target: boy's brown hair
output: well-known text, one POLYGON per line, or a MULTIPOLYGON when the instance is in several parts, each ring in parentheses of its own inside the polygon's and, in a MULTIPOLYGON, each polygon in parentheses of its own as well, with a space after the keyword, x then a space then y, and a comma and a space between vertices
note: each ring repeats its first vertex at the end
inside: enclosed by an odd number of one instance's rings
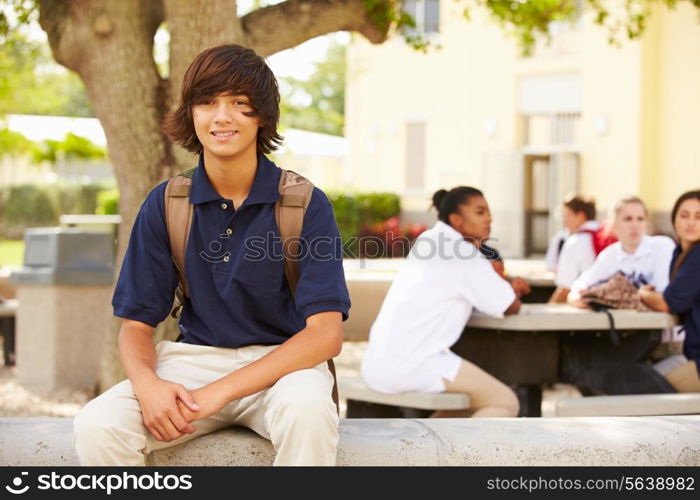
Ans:
POLYGON ((167 114, 163 124, 163 130, 170 139, 193 153, 201 153, 202 146, 195 132, 192 114, 192 106, 223 92, 247 96, 253 109, 247 116, 260 116, 260 125, 257 136, 257 153, 267 154, 275 150, 282 143, 283 138, 277 131, 280 96, 276 78, 263 59, 250 49, 236 44, 227 44, 208 49, 200 53, 193 61, 186 72, 182 83, 180 105, 175 111, 167 114))
POLYGON ((564 199, 563 205, 575 213, 583 212, 588 220, 594 220, 596 216, 596 209, 595 202, 592 198, 588 198, 575 194, 571 194, 564 199))

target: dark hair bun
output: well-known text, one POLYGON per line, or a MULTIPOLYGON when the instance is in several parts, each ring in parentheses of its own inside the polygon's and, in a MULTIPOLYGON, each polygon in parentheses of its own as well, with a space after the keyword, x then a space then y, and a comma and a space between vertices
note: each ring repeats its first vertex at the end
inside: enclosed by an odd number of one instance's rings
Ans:
POLYGON ((433 205, 439 212, 440 210, 440 205, 443 200, 448 193, 448 191, 444 189, 440 189, 433 194, 432 199, 433 205))

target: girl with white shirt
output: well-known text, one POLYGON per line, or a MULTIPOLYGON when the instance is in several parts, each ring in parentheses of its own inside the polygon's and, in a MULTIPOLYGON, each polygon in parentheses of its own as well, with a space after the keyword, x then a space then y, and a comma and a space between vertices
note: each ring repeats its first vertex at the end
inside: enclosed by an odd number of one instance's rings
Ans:
POLYGON ((518 398, 510 388, 480 368, 450 351, 450 347, 459 339, 474 308, 493 316, 518 313, 520 302, 510 284, 497 274, 489 260, 479 251, 479 245, 490 236, 491 214, 482 193, 474 188, 461 186, 448 191, 439 189, 433 196, 433 205, 437 208, 439 219, 433 227, 420 235, 389 290, 370 332, 369 341, 362 365, 362 373, 369 386, 376 390, 388 393, 412 391, 425 392, 464 392, 470 396, 471 411, 440 411, 433 413, 433 417, 471 416, 476 417, 515 417, 519 410, 518 398))
POLYGON ((669 281, 668 272, 674 249, 676 245, 672 239, 666 236, 647 236, 648 211, 642 200, 634 195, 617 201, 613 207, 614 217, 613 228, 619 241, 605 248, 597 257, 592 267, 578 278, 572 286, 568 298, 569 302, 580 307, 587 307, 580 299, 581 293, 590 287, 605 281, 620 270, 628 279, 639 287, 646 285, 653 285, 657 291, 663 292, 669 281))

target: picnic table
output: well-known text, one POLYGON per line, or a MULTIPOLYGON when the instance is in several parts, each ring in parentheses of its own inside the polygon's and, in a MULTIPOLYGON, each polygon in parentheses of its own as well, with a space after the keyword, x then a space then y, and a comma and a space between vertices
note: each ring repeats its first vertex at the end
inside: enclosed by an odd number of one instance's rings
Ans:
POLYGON ((611 334, 609 318, 605 313, 579 309, 566 304, 523 304, 520 314, 496 318, 475 313, 471 317, 460 339, 452 348, 454 352, 476 364, 509 385, 516 386, 521 405, 521 414, 525 416, 541 416, 542 385, 563 382, 578 386, 584 394, 637 394, 675 392, 670 385, 646 360, 661 340, 662 330, 676 324, 675 317, 666 313, 625 310, 610 311, 615 323, 615 334, 611 334))

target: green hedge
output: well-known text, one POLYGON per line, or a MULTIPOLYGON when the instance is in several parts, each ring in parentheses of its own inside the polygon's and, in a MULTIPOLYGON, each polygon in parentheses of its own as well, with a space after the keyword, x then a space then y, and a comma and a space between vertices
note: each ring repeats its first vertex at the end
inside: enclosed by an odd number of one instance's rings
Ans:
POLYGON ((106 191, 103 186, 91 184, 92 185, 56 185, 52 186, 38 185, 21 185, 2 187, 0 189, 0 237, 11 239, 22 239, 26 228, 35 227, 57 226, 60 214, 88 214, 95 213, 98 206, 98 196, 100 192, 106 191))
MULTIPOLYGON (((55 186, 21 185, 0 188, 0 238, 22 238, 27 227, 57 226, 60 214, 80 213, 118 214, 119 191, 115 189, 107 189, 98 185, 63 185, 55 186)), ((332 205, 341 236, 346 244, 346 255, 358 256, 358 242, 351 239, 360 235, 370 226, 400 214, 400 197, 392 193, 350 193, 328 192, 328 197, 332 205)))
POLYGON ((97 197, 97 207, 94 214, 107 215, 111 215, 118 214, 119 190, 115 188, 98 192, 97 197))
POLYGON ((384 221, 389 218, 400 214, 401 209, 399 196, 393 193, 380 192, 376 193, 339 193, 331 192, 327 194, 333 208, 335 217, 338 224, 340 234, 345 244, 346 256, 358 256, 358 241, 351 239, 360 235, 364 229, 376 223, 384 221))

